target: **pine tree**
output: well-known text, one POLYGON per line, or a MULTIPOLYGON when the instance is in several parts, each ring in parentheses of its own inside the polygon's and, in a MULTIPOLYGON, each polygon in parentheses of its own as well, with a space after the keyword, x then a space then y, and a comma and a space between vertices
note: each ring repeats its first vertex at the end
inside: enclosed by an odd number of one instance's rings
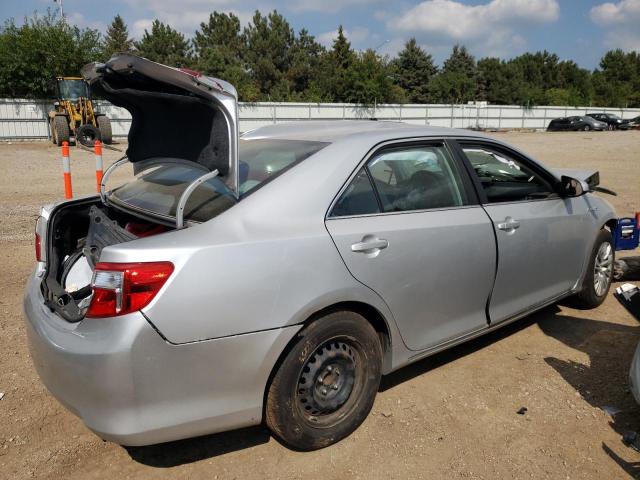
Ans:
POLYGON ((118 13, 114 18, 107 30, 104 42, 104 50, 103 55, 105 60, 110 58, 114 53, 127 53, 133 50, 134 41, 129 36, 127 26, 122 18, 118 13))
POLYGON ((477 92, 477 69, 474 57, 468 52, 465 46, 455 45, 449 58, 445 61, 441 72, 434 78, 433 87, 433 94, 440 102, 449 103, 466 103, 467 101, 474 100, 477 92))
POLYGON ((264 17, 258 10, 256 11, 252 20, 244 30, 245 46, 245 59, 252 76, 258 86, 262 99, 279 100, 288 100, 290 93, 290 86, 285 76, 289 68, 291 60, 291 50, 294 40, 294 32, 284 17, 275 10, 264 17))
POLYGON ((190 46, 184 35, 158 20, 154 20, 152 24, 151 33, 145 29, 144 35, 141 40, 134 44, 140 55, 154 61, 172 66, 181 67, 191 66, 190 46))
POLYGON ((195 32, 193 43, 196 58, 194 63, 197 69, 208 75, 220 78, 230 82, 236 87, 241 101, 256 101, 259 97, 257 85, 250 77, 243 60, 245 47, 243 38, 241 34, 240 21, 236 15, 216 12, 209 15, 208 22, 200 24, 200 29, 195 32))
POLYGON ((404 90, 407 100, 412 103, 427 103, 431 100, 429 92, 429 85, 432 78, 438 70, 434 64, 432 56, 424 51, 417 43, 415 38, 411 38, 405 45, 403 49, 392 63, 394 82, 404 90))

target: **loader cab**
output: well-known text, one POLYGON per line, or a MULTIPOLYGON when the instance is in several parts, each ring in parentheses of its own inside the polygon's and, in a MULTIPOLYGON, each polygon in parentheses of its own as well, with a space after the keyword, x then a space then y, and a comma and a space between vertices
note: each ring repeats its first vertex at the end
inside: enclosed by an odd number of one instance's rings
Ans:
POLYGON ((56 77, 56 81, 57 97, 61 100, 67 100, 76 101, 82 98, 90 98, 90 95, 87 83, 80 77, 56 77))

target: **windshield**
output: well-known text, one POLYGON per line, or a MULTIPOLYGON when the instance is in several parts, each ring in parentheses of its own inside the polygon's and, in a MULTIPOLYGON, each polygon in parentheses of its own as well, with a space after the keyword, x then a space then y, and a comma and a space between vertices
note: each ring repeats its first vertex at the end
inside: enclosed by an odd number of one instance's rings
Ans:
POLYGON ((89 96, 87 85, 83 80, 58 80, 58 84, 60 96, 60 98, 65 99, 72 100, 76 100, 81 97, 88 98, 89 96))
MULTIPOLYGON (((193 162, 176 162, 169 159, 166 164, 155 165, 139 173, 134 180, 112 191, 110 197, 118 203, 164 217, 175 217, 178 200, 189 184, 207 172, 201 165, 193 162)), ((239 139, 239 191, 241 199, 288 169, 322 149, 328 143, 293 140, 264 139, 245 140, 239 139)), ((185 220, 201 222, 211 219, 232 206, 236 199, 221 178, 212 178, 196 188, 187 201, 184 214, 185 220)))

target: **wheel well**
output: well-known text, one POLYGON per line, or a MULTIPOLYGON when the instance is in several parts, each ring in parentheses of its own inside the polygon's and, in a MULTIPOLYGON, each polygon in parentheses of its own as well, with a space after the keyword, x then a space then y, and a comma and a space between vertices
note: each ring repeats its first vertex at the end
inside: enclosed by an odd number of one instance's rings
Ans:
POLYGON ((302 323, 305 326, 322 317, 332 312, 339 311, 351 311, 361 315, 371 324, 378 334, 384 355, 388 351, 391 341, 389 329, 385 319, 381 313, 374 307, 366 303, 353 301, 351 302, 340 302, 321 309, 310 316, 302 323))
POLYGON ((617 219, 610 219, 603 225, 602 229, 606 229, 610 231, 613 234, 617 225, 617 219))
MULTIPOLYGON (((340 311, 351 311, 362 315, 373 327, 378 334, 381 344, 384 358, 390 353, 391 340, 389 328, 383 315, 374 307, 368 304, 361 302, 350 301, 348 302, 340 302, 326 307, 310 315, 302 324, 303 326, 301 330, 308 325, 331 312, 340 311)), ((274 375, 286 356, 287 356, 297 338, 296 334, 293 339, 289 342, 280 354, 270 373, 265 386, 263 397, 263 411, 262 416, 264 422, 265 414, 265 409, 270 386, 274 375)))

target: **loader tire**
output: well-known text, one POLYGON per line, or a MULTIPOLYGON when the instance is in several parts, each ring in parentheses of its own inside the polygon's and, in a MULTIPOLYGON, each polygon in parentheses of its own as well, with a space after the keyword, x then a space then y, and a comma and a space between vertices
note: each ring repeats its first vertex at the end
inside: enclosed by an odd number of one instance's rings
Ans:
POLYGON ((110 120, 106 115, 101 115, 97 117, 97 122, 98 128, 100 132, 101 140, 104 144, 112 144, 112 129, 110 120))
POLYGON ((69 125, 66 116, 55 116, 53 120, 53 126, 55 133, 55 143, 60 147, 64 141, 69 142, 70 134, 69 125))
POLYGON ((96 140, 101 140, 100 132, 97 128, 90 124, 86 124, 80 126, 77 130, 76 137, 76 141, 87 147, 93 147, 96 140))

